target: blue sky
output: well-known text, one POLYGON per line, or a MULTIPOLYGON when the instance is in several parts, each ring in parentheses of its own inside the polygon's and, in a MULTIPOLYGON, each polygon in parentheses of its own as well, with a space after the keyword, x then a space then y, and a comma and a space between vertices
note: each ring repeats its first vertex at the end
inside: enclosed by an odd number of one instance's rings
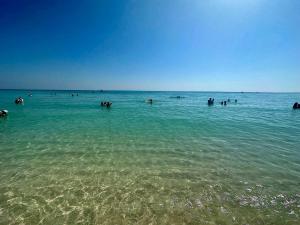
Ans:
POLYGON ((155 0, 102 1, 98 0, 73 1, 49 0, 38 1, 24 0, 0 0, 0 88, 57 89, 97 89, 164 90, 223 91, 300 91, 300 1, 296 0, 155 0))

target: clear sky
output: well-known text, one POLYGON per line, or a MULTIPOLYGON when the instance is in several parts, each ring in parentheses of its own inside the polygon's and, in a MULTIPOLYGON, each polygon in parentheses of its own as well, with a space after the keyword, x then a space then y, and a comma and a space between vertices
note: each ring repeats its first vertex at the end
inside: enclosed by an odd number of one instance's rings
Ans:
POLYGON ((0 0, 0 88, 55 89, 89 89, 156 90, 235 91, 300 91, 300 0, 129 0, 125 1, 121 0, 77 0, 68 1, 58 0, 0 0))

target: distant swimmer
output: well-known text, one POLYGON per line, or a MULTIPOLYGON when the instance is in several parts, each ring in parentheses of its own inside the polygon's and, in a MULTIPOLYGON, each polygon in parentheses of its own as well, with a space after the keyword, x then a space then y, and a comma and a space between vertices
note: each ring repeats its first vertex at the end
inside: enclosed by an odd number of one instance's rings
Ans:
POLYGON ((1 110, 0 113, 0 117, 6 117, 8 115, 8 111, 6 110, 1 110))
POLYGON ((24 99, 21 97, 17 97, 19 98, 15 99, 15 104, 24 104, 24 99))
POLYGON ((101 102, 100 106, 101 105, 103 107, 105 107, 110 108, 112 104, 112 102, 108 102, 104 101, 106 102, 101 102))
POLYGON ((214 98, 209 98, 208 101, 208 105, 210 106, 214 104, 214 98))
POLYGON ((228 104, 231 100, 229 99, 227 100, 228 104))
POLYGON ((227 106, 225 105, 227 105, 227 101, 221 101, 221 105, 227 106))
POLYGON ((182 96, 172 96, 169 98, 174 98, 179 99, 186 98, 182 96))
POLYGON ((153 99, 148 99, 146 102, 150 104, 152 104, 153 103, 153 99))
POLYGON ((295 102, 293 106, 293 109, 300 109, 300 104, 297 102, 295 102))
POLYGON ((237 99, 235 99, 235 103, 237 103, 237 99))

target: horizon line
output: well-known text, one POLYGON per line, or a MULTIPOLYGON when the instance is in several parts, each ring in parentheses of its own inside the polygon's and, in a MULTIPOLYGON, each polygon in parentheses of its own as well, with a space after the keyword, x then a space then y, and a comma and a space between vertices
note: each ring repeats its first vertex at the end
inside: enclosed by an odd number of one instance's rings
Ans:
POLYGON ((24 88, 0 88, 0 91, 48 91, 90 91, 105 92, 109 91, 114 92, 120 91, 137 92, 201 92, 206 93, 204 92, 213 93, 300 93, 300 91, 216 91, 196 90, 151 90, 131 89, 40 89, 32 88, 34 89, 24 88))

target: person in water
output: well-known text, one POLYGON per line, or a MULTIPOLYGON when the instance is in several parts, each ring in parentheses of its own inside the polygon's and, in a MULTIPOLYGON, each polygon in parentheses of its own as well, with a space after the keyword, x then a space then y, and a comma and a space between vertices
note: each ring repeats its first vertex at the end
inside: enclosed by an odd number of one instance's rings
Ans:
POLYGON ((153 102, 153 99, 149 99, 146 101, 150 104, 154 103, 153 102))
POLYGON ((208 104, 209 106, 214 104, 214 99, 210 98, 208 100, 208 104))
POLYGON ((0 113, 0 117, 4 117, 8 115, 8 111, 6 110, 1 110, 0 113))
POLYGON ((237 103, 237 99, 235 99, 235 103, 237 103))
POLYGON ((300 109, 300 104, 297 102, 295 102, 293 106, 293 109, 300 109))
POLYGON ((24 99, 21 97, 17 97, 19 98, 15 99, 15 104, 23 104, 24 103, 24 99))
POLYGON ((224 106, 228 105, 227 104, 226 100, 225 102, 224 100, 224 106))
POLYGON ((110 107, 112 104, 112 102, 108 102, 104 101, 106 102, 101 102, 101 106, 104 106, 102 107, 106 106, 107 108, 111 108, 110 107))

